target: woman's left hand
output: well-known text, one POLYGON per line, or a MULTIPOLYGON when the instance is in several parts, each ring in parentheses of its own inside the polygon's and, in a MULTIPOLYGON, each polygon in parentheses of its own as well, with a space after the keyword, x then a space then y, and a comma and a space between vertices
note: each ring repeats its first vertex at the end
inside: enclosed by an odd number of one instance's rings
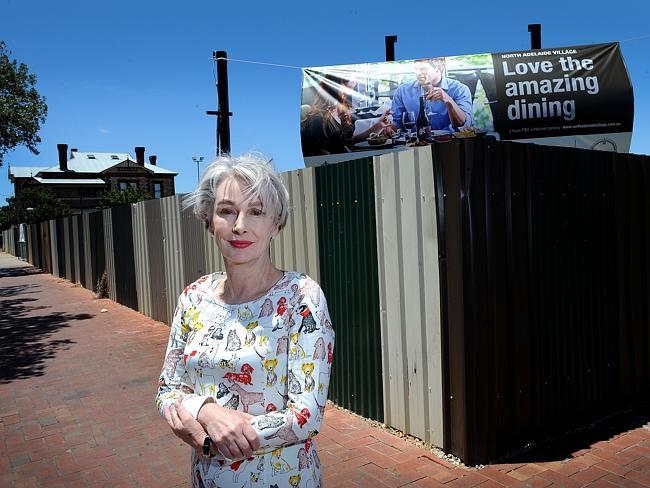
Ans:
POLYGON ((202 425, 197 420, 193 418, 189 411, 180 403, 176 402, 165 409, 164 414, 166 420, 175 435, 180 438, 183 442, 200 451, 203 447, 203 443, 207 434, 202 425))

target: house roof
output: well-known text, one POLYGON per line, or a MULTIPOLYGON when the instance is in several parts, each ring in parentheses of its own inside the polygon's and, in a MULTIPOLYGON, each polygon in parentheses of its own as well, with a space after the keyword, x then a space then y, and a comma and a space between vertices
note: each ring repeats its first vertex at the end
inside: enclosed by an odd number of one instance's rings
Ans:
POLYGON ((35 180, 42 184, 55 185, 106 185, 105 181, 101 179, 46 179, 38 177, 34 177, 35 180))
MULTIPOLYGON (((107 170, 116 165, 128 160, 136 164, 134 159, 127 153, 76 152, 75 152, 73 158, 67 160, 68 170, 81 173, 100 173, 107 170)), ((176 173, 156 165, 156 166, 145 163, 144 167, 156 174, 161 174, 178 175, 176 173)), ((59 164, 46 168, 41 168, 41 171, 48 173, 63 173, 60 169, 59 164)))
POLYGON ((31 166, 29 167, 25 167, 9 166, 9 177, 20 178, 28 178, 33 176, 46 169, 47 168, 41 167, 35 167, 31 166))

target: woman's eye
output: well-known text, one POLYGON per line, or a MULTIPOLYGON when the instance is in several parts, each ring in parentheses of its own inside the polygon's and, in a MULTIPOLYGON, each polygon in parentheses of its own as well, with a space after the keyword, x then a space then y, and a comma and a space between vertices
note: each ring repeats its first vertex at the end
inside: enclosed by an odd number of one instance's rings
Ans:
POLYGON ((230 215, 234 213, 234 212, 232 209, 228 208, 221 208, 217 211, 218 215, 230 215))
POLYGON ((250 209, 249 213, 254 216, 259 216, 264 215, 264 213, 262 209, 257 208, 253 208, 251 209, 250 209))

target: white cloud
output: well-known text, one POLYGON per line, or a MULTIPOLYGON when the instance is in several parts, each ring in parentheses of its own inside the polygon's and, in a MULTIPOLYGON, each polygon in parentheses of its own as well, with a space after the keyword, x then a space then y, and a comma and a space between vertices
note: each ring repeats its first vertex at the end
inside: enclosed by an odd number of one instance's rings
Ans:
POLYGON ((107 129, 103 128, 99 128, 98 131, 102 134, 108 134, 111 132, 107 129))

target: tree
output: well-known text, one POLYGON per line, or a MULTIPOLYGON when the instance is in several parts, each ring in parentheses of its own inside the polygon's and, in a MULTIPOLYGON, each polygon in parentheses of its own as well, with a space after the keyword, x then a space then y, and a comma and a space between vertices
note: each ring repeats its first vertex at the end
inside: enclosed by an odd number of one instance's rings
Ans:
POLYGON ((4 41, 0 41, 0 166, 2 165, 4 155, 9 151, 18 146, 26 146, 34 155, 39 153, 36 147, 41 141, 38 132, 47 115, 47 107, 44 96, 39 95, 35 87, 36 79, 35 74, 30 74, 26 65, 10 59, 11 51, 8 50, 4 41))
POLYGON ((130 187, 122 190, 113 189, 105 191, 101 202, 98 208, 109 208, 125 204, 131 204, 146 200, 153 198, 149 193, 139 188, 130 187))
POLYGON ((20 219, 21 223, 35 223, 67 216, 71 214, 70 208, 64 203, 57 199, 49 189, 37 188, 26 188, 20 194, 18 203, 15 196, 7 199, 8 205, 0 208, 0 230, 5 230, 18 223, 18 213, 20 213, 20 219))

